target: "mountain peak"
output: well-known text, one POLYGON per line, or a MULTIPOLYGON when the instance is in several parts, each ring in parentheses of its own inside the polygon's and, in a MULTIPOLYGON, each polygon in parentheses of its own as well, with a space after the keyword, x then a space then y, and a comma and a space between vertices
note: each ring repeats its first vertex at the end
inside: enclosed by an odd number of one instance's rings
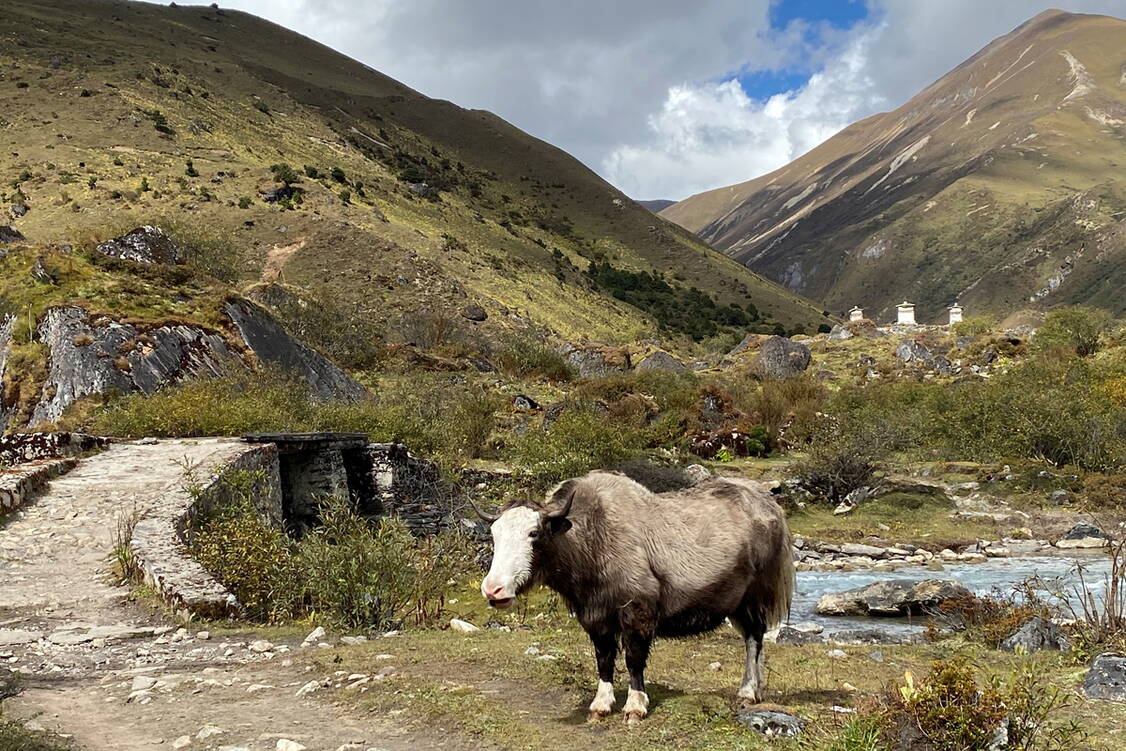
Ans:
POLYGON ((856 123, 785 167, 757 179, 691 197, 661 212, 753 269, 840 312, 855 304, 887 310, 905 295, 929 305, 958 297, 972 309, 1001 311, 1032 305, 1090 302, 1122 311, 1126 301, 1113 290, 1126 283, 1126 187, 1117 178, 1126 162, 1126 21, 1049 9, 997 39, 897 109, 856 123))

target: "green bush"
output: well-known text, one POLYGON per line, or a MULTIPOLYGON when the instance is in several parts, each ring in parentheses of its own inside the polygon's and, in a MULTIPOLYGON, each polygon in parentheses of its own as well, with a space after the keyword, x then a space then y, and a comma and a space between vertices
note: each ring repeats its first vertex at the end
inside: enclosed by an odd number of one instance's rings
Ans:
POLYGON ((548 430, 533 430, 516 440, 510 449, 510 455, 534 476, 545 483, 580 475, 592 469, 609 467, 617 462, 640 455, 645 442, 643 432, 637 429, 615 424, 593 409, 577 406, 566 409, 548 430))
POLYGON ((260 478, 249 472, 229 473, 222 481, 226 486, 225 503, 194 520, 186 535, 193 557, 229 589, 245 607, 247 616, 253 620, 274 622, 288 620, 298 613, 302 602, 304 581, 293 551, 293 543, 283 530, 272 525, 259 515, 254 507, 251 489, 260 478))
POLYGON ((332 498, 322 505, 320 524, 299 543, 300 568, 305 572, 309 606, 312 612, 323 614, 333 623, 344 628, 394 629, 407 625, 428 625, 436 619, 442 608, 449 581, 459 578, 471 565, 473 558, 465 539, 451 534, 421 542, 414 539, 400 519, 385 519, 380 524, 358 516, 347 503, 332 498))
POLYGON ((1043 324, 1033 337, 1034 348, 1039 351, 1056 350, 1072 353, 1081 357, 1086 357, 1098 351, 1101 337, 1110 331, 1113 321, 1110 313, 1103 309, 1084 306, 1073 306, 1053 310, 1048 313, 1043 324))
POLYGON ((44 731, 29 730, 21 720, 6 720, 0 717, 0 751, 67 751, 69 747, 64 741, 44 731))
POLYGON ((952 325, 950 330, 954 335, 964 337, 974 337, 983 336, 989 334, 997 324, 996 318, 992 316, 983 315, 969 317, 952 325))

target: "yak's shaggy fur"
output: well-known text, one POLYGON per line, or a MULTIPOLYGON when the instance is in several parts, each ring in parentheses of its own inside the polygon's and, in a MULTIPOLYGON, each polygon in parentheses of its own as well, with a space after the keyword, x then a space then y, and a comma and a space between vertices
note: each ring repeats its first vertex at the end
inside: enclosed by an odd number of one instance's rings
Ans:
MULTIPOLYGON (((762 635, 787 617, 795 584, 790 535, 783 512, 763 485, 738 479, 714 478, 682 491, 655 494, 623 475, 610 472, 594 472, 558 485, 542 504, 516 501, 503 508, 496 525, 502 524, 506 513, 520 507, 519 518, 527 517, 527 508, 539 514, 539 528, 532 531, 530 573, 519 580, 517 591, 505 593, 510 598, 541 582, 563 596, 594 643, 599 666, 600 686, 591 715, 609 713, 606 696, 620 639, 631 676, 631 691, 626 706, 627 720, 638 720, 646 714, 643 673, 652 638, 686 636, 712 630, 729 618, 748 642, 747 673, 739 697, 758 702, 762 697, 762 635), (567 514, 558 513, 569 504, 567 514)), ((493 569, 482 584, 487 598, 491 587, 505 575, 493 569)), ((609 705, 614 700, 609 686, 609 705)))

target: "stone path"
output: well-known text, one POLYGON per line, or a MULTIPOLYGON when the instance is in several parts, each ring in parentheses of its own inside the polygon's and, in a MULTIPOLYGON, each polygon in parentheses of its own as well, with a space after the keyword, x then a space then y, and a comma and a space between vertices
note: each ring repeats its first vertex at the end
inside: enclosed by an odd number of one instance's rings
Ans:
POLYGON ((90 751, 130 751, 155 748, 269 751, 289 747, 278 740, 290 740, 309 750, 459 748, 443 739, 408 735, 387 720, 353 716, 345 706, 334 706, 321 698, 332 694, 326 689, 346 680, 326 669, 303 668, 295 655, 302 650, 317 650, 317 643, 268 644, 252 632, 219 637, 175 627, 130 600, 129 590, 110 580, 108 563, 118 518, 148 506, 166 490, 182 485, 185 464, 212 467, 241 448, 230 439, 169 440, 151 444, 117 444, 83 462, 18 511, 0 519, 0 667, 22 672, 26 691, 5 703, 5 711, 73 737, 78 748, 90 751))

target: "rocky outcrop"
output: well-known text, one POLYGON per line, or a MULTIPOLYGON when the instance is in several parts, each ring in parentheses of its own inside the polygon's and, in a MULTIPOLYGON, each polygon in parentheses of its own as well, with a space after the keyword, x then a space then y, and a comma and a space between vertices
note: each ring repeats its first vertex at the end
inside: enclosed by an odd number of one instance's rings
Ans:
POLYGON ((809 348, 802 344, 780 336, 771 336, 762 344, 752 365, 752 370, 759 378, 781 380, 796 377, 808 369, 812 358, 809 348))
POLYGON ((1102 653, 1095 658, 1082 685, 1082 691, 1089 698, 1126 702, 1126 656, 1109 653, 1102 653))
POLYGON ((174 265, 183 262, 183 254, 170 238, 158 227, 145 225, 132 230, 124 235, 102 243, 96 246, 97 251, 110 257, 148 265, 174 265))
POLYGON ((756 709, 740 712, 737 717, 738 721, 749 729, 769 737, 792 737, 800 735, 806 723, 800 717, 785 712, 763 709, 756 709))
POLYGON ((0 244, 7 244, 24 241, 26 238, 16 229, 10 226, 0 226, 0 244))
POLYGON ((930 364, 934 358, 933 354, 921 343, 915 340, 911 340, 899 344, 896 350, 896 355, 898 359, 905 363, 911 363, 930 364))
POLYGON ((38 330, 39 339, 49 347, 49 372, 40 400, 32 412, 31 425, 57 421, 66 408, 82 397, 114 391, 123 394, 135 392, 152 393, 162 386, 192 377, 217 376, 233 365, 243 367, 241 360, 220 334, 184 324, 167 324, 143 330, 132 324, 121 323, 104 316, 91 317, 84 309, 77 307, 60 307, 47 310, 38 330))
POLYGON ((883 581, 837 593, 826 594, 820 598, 816 606, 816 612, 822 615, 843 616, 862 615, 890 617, 927 614, 945 601, 970 596, 969 590, 954 581, 929 579, 920 581, 899 580, 883 581))
POLYGON ((325 357, 288 334, 265 310, 245 300, 237 299, 226 302, 225 311, 250 350, 261 364, 272 365, 301 376, 310 386, 315 396, 322 398, 357 399, 366 393, 364 388, 325 357))

